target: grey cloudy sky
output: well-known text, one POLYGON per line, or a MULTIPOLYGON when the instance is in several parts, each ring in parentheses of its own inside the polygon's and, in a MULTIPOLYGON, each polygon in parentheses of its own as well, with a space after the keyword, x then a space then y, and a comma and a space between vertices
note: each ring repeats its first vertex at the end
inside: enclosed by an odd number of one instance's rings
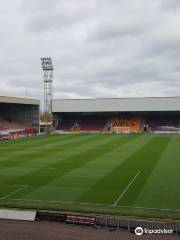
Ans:
POLYGON ((54 98, 124 97, 145 96, 176 96, 180 94, 180 0, 90 0, 33 0, 29 1, 19 0, 0 0, 0 91, 31 96, 42 99, 43 94, 42 75, 40 57, 52 56, 54 67, 54 98))

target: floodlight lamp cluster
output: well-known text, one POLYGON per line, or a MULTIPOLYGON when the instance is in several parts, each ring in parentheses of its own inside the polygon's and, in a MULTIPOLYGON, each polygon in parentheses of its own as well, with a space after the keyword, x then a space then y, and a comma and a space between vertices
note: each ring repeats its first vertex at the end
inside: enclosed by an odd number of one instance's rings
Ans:
POLYGON ((49 57, 45 58, 41 58, 42 69, 45 70, 53 70, 53 68, 52 59, 49 57))

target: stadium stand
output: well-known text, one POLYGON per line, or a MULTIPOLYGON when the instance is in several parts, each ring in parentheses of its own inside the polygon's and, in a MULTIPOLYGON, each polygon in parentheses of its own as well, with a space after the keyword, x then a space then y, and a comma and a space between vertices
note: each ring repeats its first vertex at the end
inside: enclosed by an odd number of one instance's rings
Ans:
POLYGON ((134 117, 128 116, 124 116, 120 117, 116 117, 112 119, 112 130, 118 132, 140 132, 142 127, 142 118, 140 117, 132 116, 134 117))
POLYGON ((28 136, 35 133, 39 131, 39 107, 40 101, 35 99, 19 97, 8 96, 0 95, 0 139, 13 139, 19 136, 28 135, 28 136))
POLYGON ((61 120, 56 129, 63 131, 68 131, 68 132, 72 131, 89 132, 105 132, 128 133, 136 133, 144 131, 153 132, 179 132, 180 130, 179 126, 180 121, 178 116, 162 116, 154 115, 156 116, 151 115, 147 116, 142 114, 142 116, 129 116, 129 114, 123 114, 117 115, 113 117, 107 115, 101 116, 93 114, 86 115, 72 116, 62 116, 61 120))
POLYGON ((119 132, 117 133, 126 132, 154 132, 158 131, 163 132, 180 132, 180 97, 167 97, 157 98, 150 97, 148 98, 119 98, 75 99, 54 99, 52 102, 52 108, 53 120, 57 129, 69 131, 90 131, 119 132))
POLYGON ((148 125, 149 131, 153 131, 151 132, 158 131, 162 131, 167 132, 165 131, 171 132, 175 131, 175 132, 180 130, 179 127, 179 117, 175 116, 168 116, 159 115, 155 116, 150 116, 146 118, 146 124, 148 125))
POLYGON ((3 130, 8 130, 6 128, 0 127, 0 131, 3 130))
POLYGON ((26 127, 24 123, 19 121, 14 121, 10 119, 6 119, 0 118, 0 128, 2 131, 4 127, 4 131, 6 129, 15 129, 22 128, 26 127))
POLYGON ((104 117, 91 115, 86 116, 86 115, 84 116, 74 117, 72 116, 68 117, 66 116, 61 119, 60 124, 59 124, 57 129, 65 131, 74 131, 89 132, 93 131, 94 132, 99 131, 103 131, 106 124, 108 120, 108 117, 104 117))
POLYGON ((91 115, 93 116, 89 116, 87 117, 85 116, 80 119, 78 123, 79 123, 79 127, 80 131, 88 132, 91 131, 103 131, 108 120, 108 117, 95 116, 91 115))
POLYGON ((58 125, 57 129, 65 131, 71 131, 73 128, 77 120, 77 118, 75 117, 65 117, 67 116, 63 117, 58 125))

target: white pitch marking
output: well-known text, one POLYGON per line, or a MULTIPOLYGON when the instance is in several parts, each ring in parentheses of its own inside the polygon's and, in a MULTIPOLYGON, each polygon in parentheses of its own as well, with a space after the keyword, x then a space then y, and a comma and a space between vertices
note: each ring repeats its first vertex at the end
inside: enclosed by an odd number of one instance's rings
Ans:
POLYGON ((11 186, 16 187, 18 187, 16 186, 21 187, 27 186, 29 185, 16 184, 9 184, 4 183, 0 184, 0 186, 4 186, 7 187, 5 186, 10 187, 8 186, 13 187, 11 186))
POLYGON ((122 198, 127 191, 128 189, 138 176, 141 172, 139 170, 138 172, 129 183, 123 191, 116 200, 113 205, 114 206, 118 205, 117 204, 122 198))
MULTIPOLYGON (((54 203, 71 204, 75 204, 84 205, 99 206, 114 207, 114 204, 108 205, 109 204, 93 203, 89 203, 73 202, 57 201, 46 200, 25 199, 21 198, 23 199, 9 199, 7 200, 14 201, 23 201, 40 202, 54 203)), ((124 208, 139 209, 152 210, 167 211, 180 212, 180 208, 179 210, 177 209, 165 209, 155 208, 151 208, 135 206, 125 206, 119 205, 117 206, 116 204, 116 207, 120 208, 124 208)), ((3 198, 0 198, 0 200, 3 200, 3 198)))
MULTIPOLYGON (((103 204, 99 203, 101 204, 95 203, 88 203, 74 202, 58 201, 48 200, 32 199, 25 199, 21 198, 23 199, 10 199, 8 200, 17 201, 27 201, 42 202, 53 203, 72 204, 86 205, 99 206, 113 206, 111 205, 103 204)), ((0 198, 0 200, 3 199, 5 198, 0 198)))
POLYGON ((125 208, 139 209, 152 210, 167 211, 169 211, 180 212, 180 209, 170 209, 166 208, 168 209, 164 208, 163 209, 159 208, 152 208, 137 206, 124 206, 118 205, 118 207, 125 208))
POLYGON ((0 199, 5 199, 23 190, 28 187, 29 187, 29 185, 25 185, 23 186, 19 189, 18 187, 18 189, 14 191, 9 194, 8 194, 1 198, 0 199))
POLYGON ((22 187, 27 186, 29 185, 22 185, 16 184, 18 185, 14 184, 0 184, 0 186, 7 186, 7 187, 11 186, 9 187, 13 186, 18 187, 16 186, 22 187))

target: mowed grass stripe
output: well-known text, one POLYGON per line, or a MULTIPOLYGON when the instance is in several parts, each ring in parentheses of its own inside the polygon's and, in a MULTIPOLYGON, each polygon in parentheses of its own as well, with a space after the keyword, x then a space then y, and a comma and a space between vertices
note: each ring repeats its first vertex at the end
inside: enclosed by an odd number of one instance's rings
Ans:
MULTIPOLYGON (((156 147, 160 147, 162 153, 159 158, 155 163, 153 169, 147 175, 142 188, 137 188, 137 198, 134 187, 140 179, 140 174, 127 189, 117 206, 112 206, 116 199, 115 199, 108 205, 104 201, 104 193, 111 195, 111 188, 115 181, 110 184, 105 186, 99 190, 100 204, 96 205, 95 198, 90 202, 90 198, 83 204, 81 198, 75 198, 75 195, 82 197, 86 193, 85 188, 89 191, 91 186, 92 187, 118 166, 115 157, 118 157, 123 165, 124 159, 130 159, 130 155, 141 148, 143 144, 138 148, 138 143, 136 139, 114 149, 103 155, 96 158, 58 178, 53 181, 33 190, 33 184, 31 187, 32 192, 23 190, 21 195, 18 193, 5 200, 0 200, 1 206, 11 207, 9 206, 18 207, 39 208, 59 210, 89 211, 102 213, 131 214, 135 214, 141 216, 174 218, 179 219, 179 213, 175 214, 172 209, 176 210, 180 209, 179 200, 180 193, 179 188, 179 178, 180 160, 179 162, 180 150, 179 146, 180 140, 180 136, 172 134, 168 136, 171 140, 167 143, 158 141, 156 147), (93 184, 82 185, 80 180, 75 182, 78 172, 83 181, 89 177, 88 182, 92 179, 93 184), (69 190, 69 199, 68 203, 62 201, 61 196, 63 196, 69 190), (131 203, 128 199, 134 196, 135 201, 131 203), (166 211, 157 210, 163 207, 166 211), (48 197, 52 192, 52 197, 48 197), (83 195, 79 194, 82 190, 83 195), (129 194, 134 191, 130 197, 129 194), (98 172, 102 173, 99 176, 98 172), (150 206, 150 209, 145 208, 150 206), (73 190, 71 193, 71 186, 73 190), (93 167, 95 170, 93 173, 93 167), (70 178, 67 184, 68 178, 70 178), (129 145, 129 147, 124 147, 129 145)), ((40 171, 40 166, 46 165, 43 170, 43 176, 39 175, 40 182, 44 182, 43 177, 50 176, 55 172, 60 170, 59 168, 51 170, 45 167, 50 163, 52 158, 54 163, 59 162, 71 156, 96 146, 98 145, 92 143, 81 146, 81 142, 77 147, 63 151, 44 157, 23 163, 11 168, 0 168, 1 173, 0 181, 3 185, 0 186, 0 198, 18 189, 17 182, 13 179, 20 179, 20 176, 26 175, 25 168, 29 169, 30 165, 34 166, 34 170, 30 169, 32 179, 36 173, 36 166, 40 171), (2 183, 10 183, 10 185, 5 185, 2 183), (17 172, 13 173, 15 169, 17 172)), ((136 174, 137 168, 129 166, 127 171, 126 166, 124 170, 124 189, 118 189, 117 195, 120 195, 136 174)), ((162 138, 167 139, 166 135, 147 134, 142 136, 147 142, 154 138, 162 138)), ((147 156, 152 156, 154 149, 150 145, 143 157, 142 165, 146 164, 147 156)), ((34 185, 38 184, 38 178, 35 177, 34 185)), ((104 142, 107 136, 99 141, 104 142)), ((121 176, 119 176, 118 181, 121 182, 121 176)), ((19 184, 24 185, 26 180, 19 184)), ((4 142, 0 147, 4 144, 11 144, 4 142)), ((110 137, 106 140, 110 142, 110 137)), ((130 160, 128 164, 132 165, 130 160)), ((17 142, 15 140, 12 144, 17 142)), ((128 135, 124 137, 130 137, 128 135)))
POLYGON ((136 174, 136 170, 131 169, 131 168, 125 171, 120 171, 120 166, 136 152, 150 142, 154 136, 148 136, 141 135, 139 138, 127 143, 120 148, 116 149, 110 153, 110 156, 106 155, 106 158, 99 163, 96 163, 96 169, 100 168, 105 169, 109 168, 109 172, 108 172, 101 178, 97 179, 92 185, 84 194, 79 197, 78 202, 82 202, 101 203, 108 204, 112 204, 116 200, 118 196, 125 188, 127 184, 132 178, 136 174))
MULTIPOLYGON (((136 142, 143 143, 142 136, 138 136, 137 138, 133 139, 129 137, 131 140, 123 144, 112 144, 117 146, 113 150, 106 153, 97 157, 83 165, 76 168, 62 176, 49 183, 49 184, 27 196, 28 198, 45 199, 51 200, 55 199, 63 201, 78 201, 79 197, 83 194, 88 191, 88 189, 103 177, 115 167, 119 164, 118 161, 114 162, 112 161, 113 151, 119 151, 128 150, 127 146, 131 145, 133 150, 138 147, 138 143, 136 142), (108 172, 103 170, 103 165, 106 163, 109 167, 108 172), (101 164, 101 169, 98 168, 101 164), (48 190, 48 196, 46 193, 48 190), (133 145, 134 142, 134 147, 133 145)), ((102 198, 101 201, 102 203, 102 198)))
POLYGON ((96 136, 98 135, 91 135, 93 134, 89 135, 90 139, 85 139, 87 140, 81 139, 80 143, 79 141, 77 145, 77 146, 72 147, 70 143, 68 149, 63 148, 62 151, 58 152, 51 151, 50 150, 51 154, 44 157, 39 156, 39 158, 35 159, 31 159, 31 161, 27 161, 17 165, 13 167, 1 167, 2 172, 3 170, 3 175, 1 174, 0 182, 2 183, 6 183, 6 181, 12 180, 17 178, 18 177, 28 174, 34 174, 32 173, 37 171, 36 170, 44 168, 43 175, 53 175, 52 168, 48 166, 52 163, 59 162, 65 160, 65 159, 78 153, 89 149, 92 149, 92 147, 107 143, 108 142, 113 139, 120 137, 118 136, 110 136, 106 137, 103 135, 99 135, 99 137, 96 136))
MULTIPOLYGON (((91 198, 81 200, 81 196, 83 195, 94 185, 102 178, 118 166, 122 162, 133 153, 149 140, 148 138, 143 138, 145 137, 141 135, 136 138, 124 144, 117 144, 117 148, 115 148, 111 151, 103 155, 98 157, 91 161, 75 169, 54 181, 44 188, 43 191, 46 191, 46 188, 55 189, 51 192, 56 191, 55 187, 59 187, 61 194, 59 197, 60 200, 72 201, 73 197, 73 201, 82 202, 90 202, 94 199, 92 195, 91 198), (66 192, 72 189, 79 189, 73 195, 68 198, 66 192)), ((102 196, 98 199, 101 204, 104 200, 102 196)), ((103 188, 100 194, 102 195, 103 188)))
POLYGON ((14 163, 16 160, 17 159, 26 159, 26 157, 33 157, 36 155, 42 153, 40 152, 45 152, 46 149, 46 152, 48 148, 52 149, 57 146, 62 146, 69 143, 74 142, 73 138, 72 138, 65 139, 54 139, 51 143, 45 142, 47 143, 41 142, 37 144, 33 140, 30 142, 28 147, 20 146, 18 144, 18 147, 12 151, 12 150, 9 152, 6 151, 6 153, 2 154, 1 148, 0 151, 0 163, 2 167, 4 165, 2 164, 6 161, 9 163, 13 161, 14 163))
POLYGON ((40 188, 61 177, 71 171, 85 164, 90 161, 91 161, 99 156, 108 152, 117 147, 116 143, 120 144, 124 144, 129 141, 130 141, 138 136, 132 136, 129 138, 125 137, 113 136, 114 139, 104 144, 102 144, 98 146, 97 147, 95 142, 93 148, 83 152, 83 148, 81 154, 77 154, 62 161, 58 163, 52 164, 49 166, 57 169, 53 171, 53 175, 49 176, 43 176, 43 170, 38 170, 33 172, 32 174, 28 174, 19 178, 13 180, 14 183, 18 184, 33 185, 27 189, 26 189, 20 193, 20 197, 25 195, 40 188))
POLYGON ((178 135, 171 136, 171 140, 161 156, 158 162, 151 175, 148 179, 143 189, 137 199, 135 205, 138 206, 144 206, 150 208, 176 209, 180 209, 180 152, 180 139, 178 135))
MULTIPOLYGON (((56 145, 54 144, 58 144, 62 142, 62 144, 63 144, 70 141, 70 142, 75 140, 73 139, 82 139, 93 135, 91 134, 83 134, 79 135, 72 134, 68 135, 55 135, 54 138, 52 136, 49 140, 49 138, 44 141, 45 137, 39 136, 36 138, 40 139, 38 141, 33 138, 30 139, 29 138, 27 146, 26 144, 24 145, 22 140, 19 140, 18 145, 11 147, 12 145, 10 144, 14 142, 6 142, 7 146, 7 150, 6 148, 1 148, 1 144, 0 147, 0 160, 2 156, 3 157, 10 157, 13 153, 13 157, 15 154, 19 155, 23 154, 25 152, 30 152, 43 148, 52 147, 56 145)), ((95 136, 98 136, 100 134, 95 134, 95 136)))
MULTIPOLYGON (((28 161, 17 164, 14 166, 9 167, 8 162, 7 160, 7 166, 2 167, 0 168, 1 172, 3 172, 0 177, 0 183, 2 184, 6 184, 7 182, 11 182, 11 185, 15 180, 15 179, 28 174, 30 175, 34 173, 33 172, 38 170, 42 170, 42 166, 44 165, 43 172, 43 174, 49 175, 53 174, 51 170, 52 169, 47 166, 51 162, 55 162, 62 158, 63 156, 67 157, 67 153, 71 153, 72 152, 77 148, 78 150, 79 145, 83 146, 86 148, 85 146, 90 144, 92 141, 94 145, 95 144, 102 141, 102 139, 103 135, 88 135, 84 141, 85 136, 82 138, 80 142, 76 141, 77 146, 72 146, 72 144, 69 144, 71 151, 67 151, 69 150, 61 147, 61 151, 49 151, 49 155, 48 153, 47 155, 42 157, 40 155, 38 158, 34 159, 35 158, 30 158, 28 161), (33 168, 32 169, 31 164, 34 164, 33 168), (38 165, 41 164, 40 166, 38 165)), ((107 141, 106 137, 104 140, 107 141)))
MULTIPOLYGON (((60 154, 57 152, 51 154, 51 156, 50 160, 48 156, 46 157, 41 158, 41 157, 37 160, 32 160, 29 166, 31 166, 31 164, 35 164, 33 165, 35 166, 39 164, 45 164, 44 166, 50 167, 53 168, 50 165, 54 163, 60 162, 65 160, 66 159, 84 151, 90 150, 91 149, 95 146, 99 146, 119 137, 111 136, 106 137, 103 135, 100 136, 102 137, 96 138, 95 136, 91 135, 92 137, 89 141, 89 139, 85 141, 86 140, 81 140, 77 146, 73 148, 70 145, 68 149, 63 149, 60 154)), ((27 167, 27 164, 26 165, 27 167)))
POLYGON ((65 138, 69 138, 74 137, 76 136, 71 134, 69 135, 43 135, 35 137, 26 138, 13 140, 8 141, 4 141, 0 142, 0 148, 4 150, 5 149, 11 149, 15 148, 19 146, 29 146, 29 144, 33 144, 44 143, 53 141, 57 138, 61 137, 62 139, 65 138))
POLYGON ((28 143, 24 144, 23 144, 21 140, 18 144, 19 145, 12 146, 11 144, 9 148, 9 142, 7 142, 7 146, 6 148, 1 148, 1 145, 0 148, 0 154, 1 158, 4 156, 8 156, 12 154, 13 152, 13 155, 17 153, 19 155, 25 152, 38 150, 40 148, 44 147, 44 148, 52 146, 52 147, 57 143, 62 142, 63 144, 67 142, 72 140, 73 141, 76 137, 76 139, 84 137, 85 136, 79 135, 80 136, 70 135, 64 136, 58 135, 60 136, 55 136, 54 138, 46 139, 46 141, 43 140, 45 139, 41 137, 39 141, 33 139, 33 138, 28 141, 28 143), (7 148, 8 146, 8 151, 7 153, 7 148))
POLYGON ((141 172, 133 185, 130 186, 127 192, 121 199, 121 205, 129 205, 133 204, 144 185, 146 180, 151 173, 160 156, 167 145, 170 139, 169 137, 166 138, 157 137, 150 139, 150 141, 143 146, 137 151, 128 158, 116 168, 104 177, 83 196, 81 197, 80 201, 87 201, 89 198, 92 201, 97 203, 100 202, 100 199, 104 199, 104 202, 108 204, 112 203, 113 204, 116 200, 120 194, 126 187, 131 180, 139 171, 141 172), (105 190, 108 189, 108 191, 105 190))
MULTIPOLYGON (((41 137, 42 143, 41 141, 37 143, 34 139, 29 140, 28 145, 24 145, 22 142, 18 142, 20 143, 14 147, 9 147, 8 152, 6 148, 4 148, 2 149, 0 145, 0 161, 2 158, 7 159, 8 159, 12 157, 13 156, 14 158, 17 154, 19 156, 24 154, 25 153, 29 153, 37 151, 43 147, 43 148, 50 147, 57 143, 62 142, 63 142, 63 144, 74 139, 76 137, 74 136, 73 136, 65 138, 63 137, 62 139, 59 135, 59 138, 55 138, 50 140, 51 141, 43 141, 43 140, 41 137)), ((9 145, 9 143, 6 144, 9 145)))
POLYGON ((92 139, 95 140, 97 137, 97 139, 101 139, 102 137, 102 135, 98 135, 95 137, 94 137, 90 135, 76 139, 70 139, 68 142, 60 141, 49 148, 44 148, 44 146, 40 144, 40 149, 31 153, 20 154, 14 157, 12 152, 12 156, 7 159, 8 158, 3 159, 3 157, 0 157, 1 161, 0 162, 0 167, 5 167, 5 168, 9 167, 13 167, 19 164, 26 163, 33 160, 38 159, 39 157, 43 158, 44 157, 50 156, 54 153, 56 153, 67 150, 70 148, 73 148, 79 145, 81 141, 81 144, 84 144, 88 142, 92 139))
POLYGON ((131 186, 128 190, 128 191, 124 196, 119 203, 121 205, 133 205, 144 187, 153 170, 160 159, 162 155, 169 143, 171 139, 170 135, 165 137, 163 136, 157 136, 157 137, 153 139, 141 149, 138 151, 128 159, 121 166, 121 170, 124 171, 131 169, 135 171, 139 171, 141 172, 137 179, 136 180, 135 184, 131 186))

